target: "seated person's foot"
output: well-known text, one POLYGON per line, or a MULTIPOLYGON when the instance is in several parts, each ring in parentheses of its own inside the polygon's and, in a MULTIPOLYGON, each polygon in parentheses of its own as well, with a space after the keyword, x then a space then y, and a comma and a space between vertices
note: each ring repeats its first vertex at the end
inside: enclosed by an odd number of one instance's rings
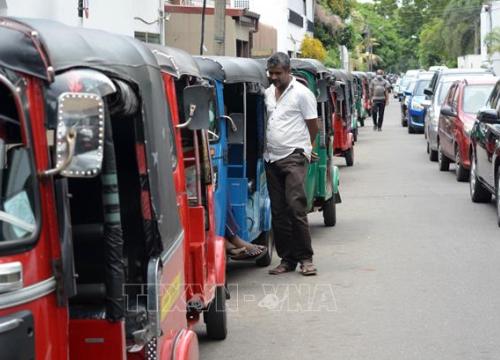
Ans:
POLYGON ((230 240, 226 240, 226 249, 227 255, 230 259, 235 260, 248 260, 253 259, 257 260, 263 256, 267 253, 267 247, 260 245, 252 244, 246 242, 236 235, 230 240))

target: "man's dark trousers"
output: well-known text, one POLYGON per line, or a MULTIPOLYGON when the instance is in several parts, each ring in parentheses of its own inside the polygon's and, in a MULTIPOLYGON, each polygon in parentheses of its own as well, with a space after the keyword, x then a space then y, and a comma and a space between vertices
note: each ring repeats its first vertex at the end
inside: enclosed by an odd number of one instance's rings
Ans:
POLYGON ((272 163, 266 162, 267 185, 271 202, 273 234, 277 253, 281 260, 294 268, 301 260, 312 260, 313 253, 307 215, 307 201, 304 186, 308 165, 308 160, 303 154, 296 152, 283 159, 278 160, 272 163))
POLYGON ((384 119, 385 104, 385 100, 374 100, 373 102, 372 111, 372 115, 374 126, 380 129, 382 128, 383 119, 384 119))

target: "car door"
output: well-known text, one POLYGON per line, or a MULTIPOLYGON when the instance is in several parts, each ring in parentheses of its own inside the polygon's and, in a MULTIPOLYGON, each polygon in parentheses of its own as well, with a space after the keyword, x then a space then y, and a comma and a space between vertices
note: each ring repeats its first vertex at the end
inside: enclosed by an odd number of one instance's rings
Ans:
POLYGON ((446 153, 451 157, 449 158, 454 159, 455 155, 455 145, 454 136, 456 129, 456 122, 458 119, 459 104, 459 100, 461 92, 460 85, 458 82, 454 87, 453 97, 451 103, 451 109, 455 116, 449 116, 447 122, 447 126, 446 130, 447 132, 447 136, 446 153))
MULTIPOLYGON (((450 155, 449 149, 450 145, 450 127, 449 123, 453 120, 447 115, 439 113, 439 126, 438 130, 439 138, 439 143, 442 151, 449 157, 450 155)), ((453 110, 453 103, 456 86, 454 84, 450 89, 447 95, 443 104, 453 110)))
MULTIPOLYGON (((494 172, 492 164, 492 158, 496 145, 496 137, 491 124, 482 123, 478 123, 477 129, 474 137, 476 141, 477 175, 486 183, 492 185, 494 184, 494 172)), ((500 85, 497 83, 487 103, 487 108, 497 109, 498 112, 500 93, 500 85)))

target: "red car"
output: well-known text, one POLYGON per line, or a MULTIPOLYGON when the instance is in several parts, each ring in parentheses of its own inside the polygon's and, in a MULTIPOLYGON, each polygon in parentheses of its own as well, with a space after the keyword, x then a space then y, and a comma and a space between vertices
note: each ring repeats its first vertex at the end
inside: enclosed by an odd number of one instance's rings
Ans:
POLYGON ((474 124, 476 114, 485 104, 498 78, 493 76, 481 78, 467 78, 454 82, 444 100, 439 118, 438 129, 438 162, 440 171, 448 171, 450 162, 456 162, 455 170, 457 181, 468 181, 470 173, 470 158, 471 150, 470 133, 474 124))

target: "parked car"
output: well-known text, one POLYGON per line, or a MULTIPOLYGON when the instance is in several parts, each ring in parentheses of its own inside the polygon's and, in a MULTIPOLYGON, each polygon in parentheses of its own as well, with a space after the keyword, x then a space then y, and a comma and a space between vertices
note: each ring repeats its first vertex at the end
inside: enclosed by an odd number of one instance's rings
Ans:
POLYGON ((425 121, 424 132, 428 154, 431 161, 438 161, 437 142, 438 123, 440 112, 440 107, 449 89, 454 81, 472 77, 490 77, 494 76, 493 71, 486 69, 443 69, 436 72, 431 80, 428 88, 424 90, 426 97, 429 101, 424 104, 427 108, 425 121))
POLYGON ((424 90, 428 85, 433 75, 433 72, 420 72, 417 77, 411 91, 406 91, 405 94, 407 97, 406 104, 407 108, 406 121, 403 121, 403 126, 408 126, 408 133, 423 132, 424 126, 425 108, 423 104, 422 104, 425 100, 424 90))
POLYGON ((403 127, 407 126, 408 116, 408 109, 410 105, 410 98, 415 88, 416 83, 416 79, 412 78, 406 88, 407 89, 403 91, 403 97, 401 103, 401 123, 403 127))
POLYGON ((496 198, 497 222, 500 227, 500 116, 499 112, 500 108, 500 81, 498 81, 495 86, 484 108, 478 114, 471 132, 471 167, 469 185, 470 183, 470 194, 472 202, 491 202, 492 193, 496 198))
POLYGON ((401 78, 398 78, 394 84, 393 85, 393 96, 394 98, 398 98, 400 89, 401 82, 401 78))
POLYGON ((498 79, 493 77, 487 77, 483 79, 474 78, 459 80, 455 81, 450 88, 446 97, 441 107, 438 125, 438 161, 440 171, 448 171, 450 162, 455 162, 455 170, 457 181, 468 181, 470 169, 470 133, 475 121, 476 114, 485 104, 495 84, 498 79))

